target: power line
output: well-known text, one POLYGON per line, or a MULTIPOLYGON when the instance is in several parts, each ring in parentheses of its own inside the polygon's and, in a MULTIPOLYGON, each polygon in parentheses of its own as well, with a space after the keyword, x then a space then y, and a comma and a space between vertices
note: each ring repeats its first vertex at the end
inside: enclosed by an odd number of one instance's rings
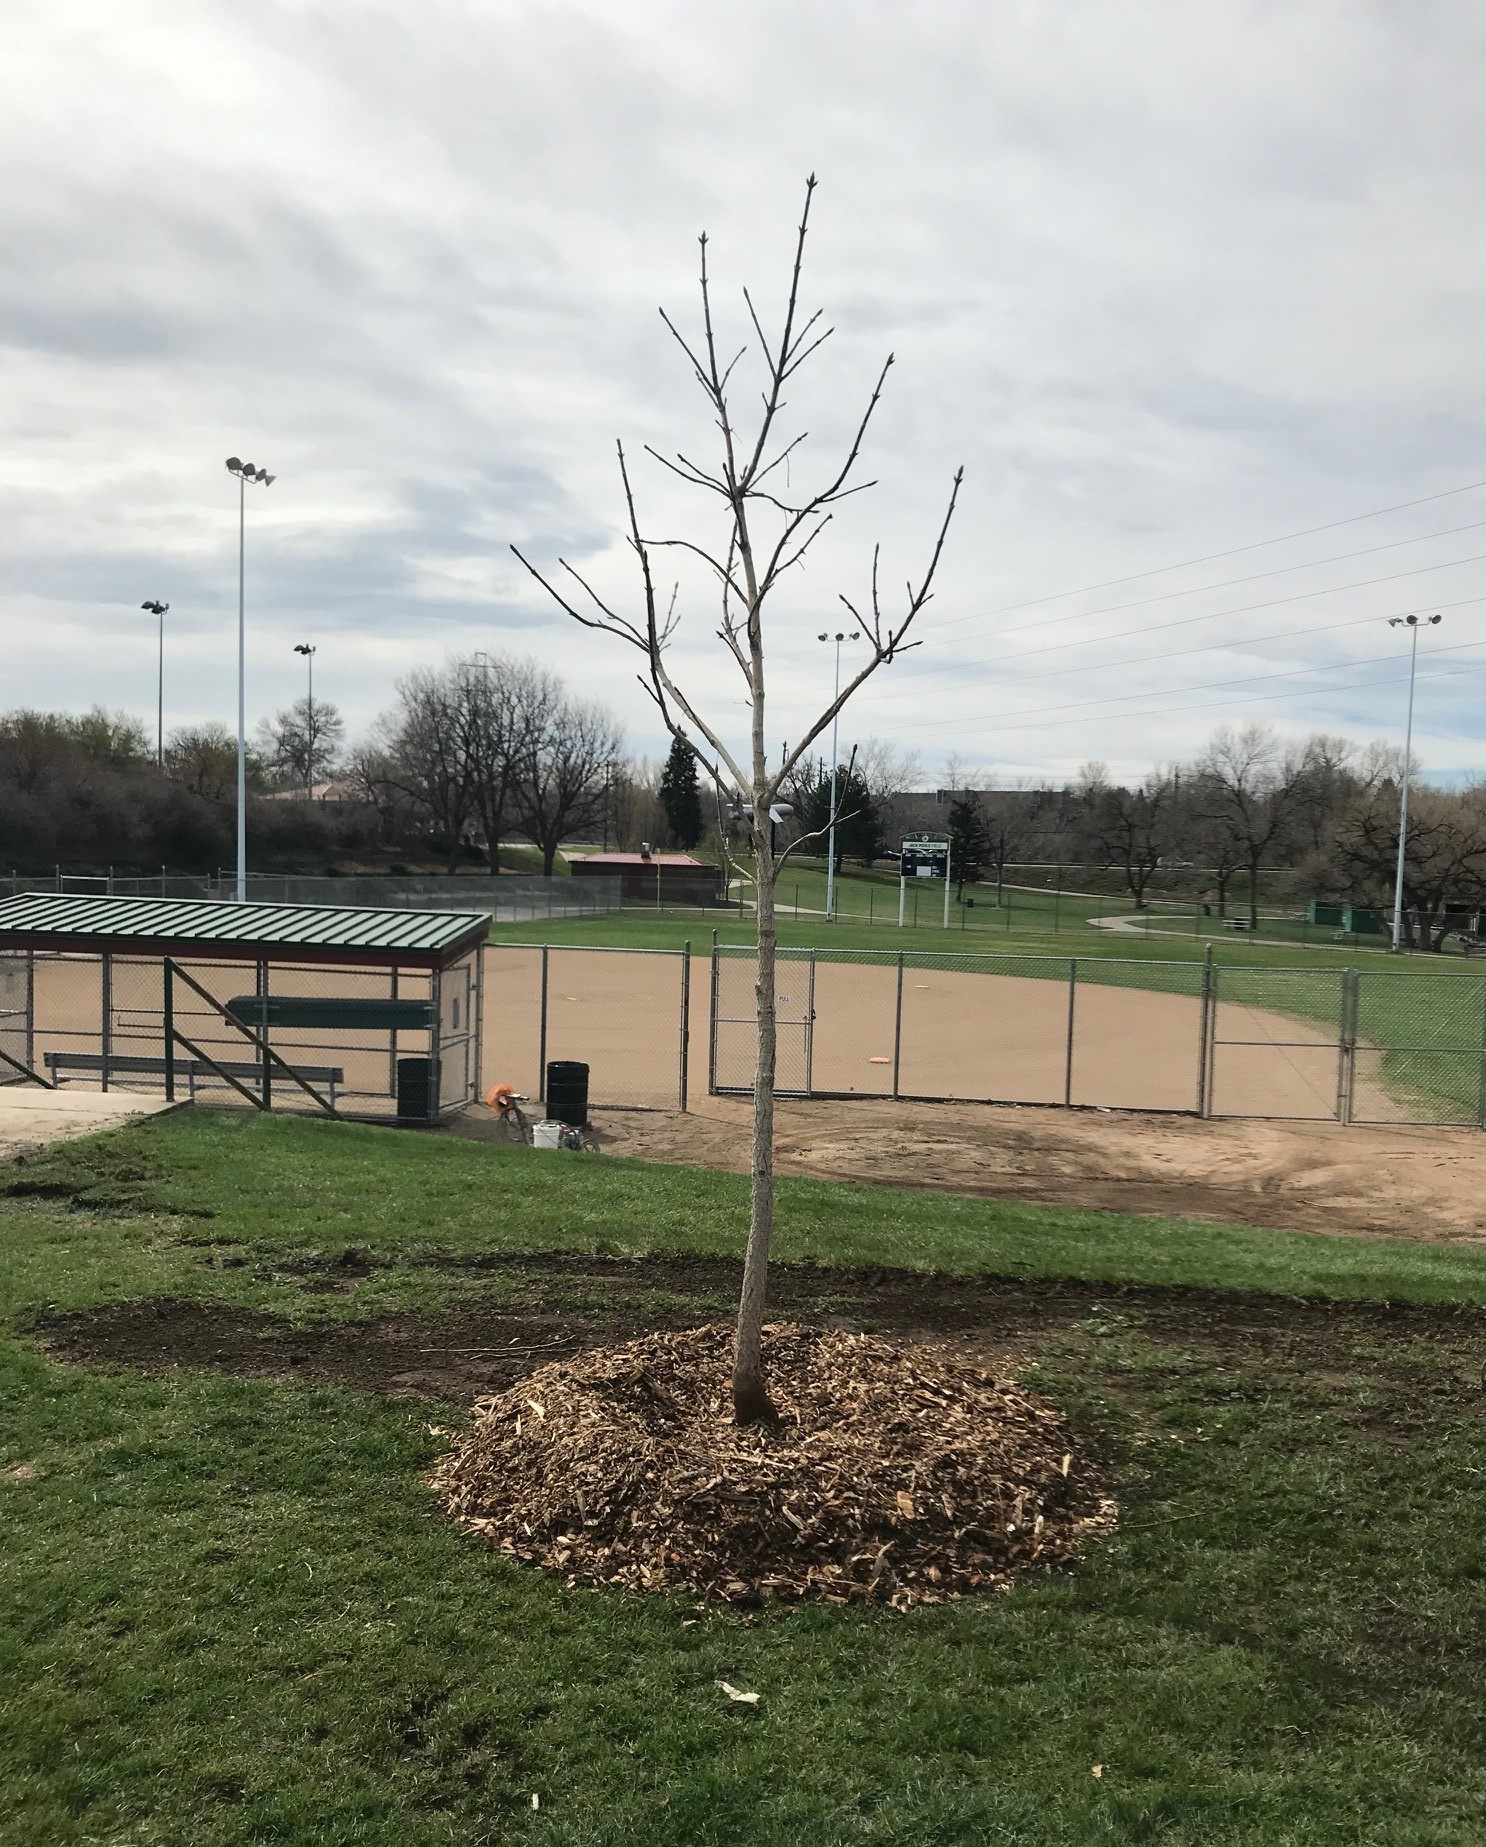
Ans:
MULTIPOLYGON (((1137 700, 1168 697, 1175 693, 1181 694, 1261 683, 1274 680, 1351 670, 1364 665, 1384 664, 1396 658, 1392 653, 1360 660, 1327 663, 1175 688, 1161 688, 1020 711, 1013 715, 1019 720, 1100 706, 1122 704, 1137 700)), ((1431 655, 1457 652, 1486 646, 1485 640, 1427 651, 1431 655)), ((938 730, 938 724, 892 734, 902 736, 938 730)))
POLYGON ((1461 495, 1486 486, 1486 479, 1353 516, 1221 551, 1081 587, 995 607, 977 614, 947 619, 941 626, 945 627, 967 621, 988 619, 992 617, 1134 582, 1284 543, 1461 495))
POLYGON ((1236 615, 1289 605, 1297 602, 1361 589, 1486 560, 1483 553, 1354 582, 1262 601, 1256 603, 1115 632, 1111 634, 1046 645, 1012 654, 1005 654, 929 668, 905 669, 902 677, 916 677, 925 672, 954 672, 959 679, 965 679, 964 666, 986 666, 1023 660, 1038 655, 1122 639, 1128 636, 1164 632, 1173 628, 1196 625, 1236 615))
MULTIPOLYGON (((1086 719, 1054 720, 1050 722, 1092 722, 1101 724, 1221 709, 1240 703, 1255 703, 1407 684, 1408 675, 1404 674, 1329 687, 1309 687, 1261 695, 1247 695, 1218 701, 1148 710, 1104 713, 1091 721, 1086 719)), ((963 727, 947 720, 932 728, 937 734, 953 737, 963 736, 973 725, 977 730, 998 735, 1012 731, 1047 728, 1049 721, 1045 719, 1004 723, 996 719, 967 720, 963 727)), ((1453 677, 1486 670, 1486 662, 1417 675, 1418 679, 1453 677)), ((916 735, 913 731, 882 734, 889 737, 916 735)), ((1471 647, 1486 646, 1486 642, 1461 645, 1471 647)), ((1342 664, 1335 664, 1329 671, 1340 671, 1342 664)), ((1430 650, 1439 654, 1449 650, 1430 650)))
MULTIPOLYGON (((1096 609, 1046 618, 1022 625, 1038 629, 1076 621, 1091 620, 1103 615, 1227 588, 1363 557, 1466 532, 1479 530, 1486 525, 1486 520, 1478 520, 1450 528, 1271 569, 1217 582, 1164 592, 1096 609)), ((956 622, 973 618, 954 618, 956 622)))

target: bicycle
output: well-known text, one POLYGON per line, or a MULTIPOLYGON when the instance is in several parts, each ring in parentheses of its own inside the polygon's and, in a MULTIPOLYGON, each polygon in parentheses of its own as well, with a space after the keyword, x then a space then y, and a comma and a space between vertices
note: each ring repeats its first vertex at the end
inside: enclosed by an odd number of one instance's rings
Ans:
MULTIPOLYGON (((533 1146, 535 1139, 531 1122, 521 1106, 530 1099, 509 1085, 495 1085, 483 1099, 502 1125, 514 1129, 522 1145, 533 1146)), ((564 1151, 593 1152, 593 1146, 580 1129, 563 1123, 558 1129, 558 1147, 564 1151)))
POLYGON ((530 1099, 509 1085, 500 1084, 492 1087, 483 1100, 495 1114, 499 1123, 515 1130, 518 1139, 523 1145, 532 1146, 533 1138, 530 1121, 521 1106, 530 1099))

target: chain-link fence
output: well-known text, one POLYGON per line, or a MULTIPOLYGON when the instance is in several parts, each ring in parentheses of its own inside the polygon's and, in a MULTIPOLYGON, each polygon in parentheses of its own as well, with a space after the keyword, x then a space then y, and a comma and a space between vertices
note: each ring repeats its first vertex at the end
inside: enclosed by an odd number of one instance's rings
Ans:
MULTIPOLYGON (((494 922, 528 922, 540 919, 606 914, 621 909, 623 891, 618 877, 548 877, 533 875, 349 875, 337 877, 266 874, 248 874, 245 891, 249 902, 489 912, 494 922)), ((0 876, 0 897, 47 890, 84 895, 229 900, 235 897, 235 879, 232 874, 198 875, 161 874, 157 877, 70 874, 59 871, 50 877, 0 876)))
MULTIPOLYGON (((982 1101, 1302 1120, 1486 1123, 1486 979, 1473 976, 1427 976, 1305 968, 1249 969, 1212 964, 1020 955, 993 956, 780 950, 778 980, 779 1093, 806 1096, 982 1101)), ((755 951, 721 946, 713 950, 708 1068, 710 1089, 719 1094, 748 1094, 755 1070, 755 951)))
POLYGON ((12 954, 0 954, 0 1084, 25 1083, 30 1066, 30 972, 27 958, 12 954))
POLYGON ((603 1106, 671 1109, 687 1107, 691 1024, 691 945, 681 950, 642 950, 489 943, 483 949, 483 1088, 505 1082, 532 1099, 545 1097, 547 1065, 558 1060, 588 1064, 590 1102, 603 1106))

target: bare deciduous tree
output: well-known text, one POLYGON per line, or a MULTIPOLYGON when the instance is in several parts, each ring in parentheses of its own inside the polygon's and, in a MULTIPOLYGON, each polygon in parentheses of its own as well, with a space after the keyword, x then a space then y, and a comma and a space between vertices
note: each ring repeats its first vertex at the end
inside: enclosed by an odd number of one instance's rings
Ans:
POLYGON ((1202 818, 1225 837, 1249 876, 1249 928, 1258 928, 1258 876, 1265 854, 1281 839, 1291 816, 1304 769, 1302 754, 1283 751, 1275 734, 1262 725, 1249 725, 1237 731, 1225 726, 1216 731, 1197 767, 1198 781, 1196 797, 1202 818))
POLYGON ((304 697, 258 725, 261 752, 284 782, 310 793, 315 782, 332 770, 344 741, 344 723, 337 707, 332 702, 304 697))
POLYGON ((904 650, 911 625, 928 600, 964 472, 958 471, 927 567, 892 614, 883 603, 879 547, 874 547, 867 598, 842 601, 866 639, 868 659, 790 748, 770 763, 766 726, 766 609, 781 580, 804 559, 842 501, 870 484, 851 481, 892 361, 884 363, 841 461, 812 492, 794 492, 779 472, 807 438, 803 430, 784 440, 779 429, 786 389, 833 331, 800 305, 800 284, 815 179, 808 179, 780 332, 770 337, 747 290, 743 292, 751 334, 731 360, 719 348, 705 234, 701 240, 701 327, 689 340, 663 309, 661 317, 684 357, 717 429, 721 454, 707 467, 680 452, 672 459, 647 451, 676 478, 720 502, 722 539, 710 547, 691 538, 651 536, 642 528, 623 443, 616 445, 630 541, 639 572, 640 600, 632 614, 607 601, 567 560, 558 560, 567 580, 560 589, 517 549, 520 562, 574 621, 620 638, 642 656, 641 680, 671 735, 686 738, 703 774, 715 778, 747 813, 756 872, 757 1032, 750 1224, 734 1351, 732 1393, 735 1416, 743 1424, 775 1417, 764 1379, 762 1332, 774 1211, 773 1154, 776 1055, 774 861, 769 814, 795 765, 868 678, 904 650), (674 595, 666 607, 657 593, 653 558, 663 548, 676 548, 703 563, 715 584, 721 610, 716 632, 741 677, 751 722, 747 750, 735 749, 721 720, 709 720, 671 671, 670 647, 680 619, 674 595), (761 408, 747 430, 740 424, 731 393, 738 364, 751 355, 762 367, 761 408))
POLYGON ((600 706, 558 698, 531 737, 525 756, 518 797, 524 830, 542 853, 544 874, 551 876, 557 852, 564 840, 593 826, 600 818, 607 773, 620 752, 621 738, 612 717, 600 706))

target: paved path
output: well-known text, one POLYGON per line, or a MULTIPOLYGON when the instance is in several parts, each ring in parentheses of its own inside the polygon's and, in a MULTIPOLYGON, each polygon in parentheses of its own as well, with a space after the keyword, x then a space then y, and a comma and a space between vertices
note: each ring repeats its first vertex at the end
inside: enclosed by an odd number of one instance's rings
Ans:
POLYGON ((6 1085, 0 1088, 0 1161, 35 1151, 51 1142, 86 1135, 175 1107, 161 1098, 120 1091, 103 1092, 77 1088, 51 1090, 29 1085, 6 1085))

